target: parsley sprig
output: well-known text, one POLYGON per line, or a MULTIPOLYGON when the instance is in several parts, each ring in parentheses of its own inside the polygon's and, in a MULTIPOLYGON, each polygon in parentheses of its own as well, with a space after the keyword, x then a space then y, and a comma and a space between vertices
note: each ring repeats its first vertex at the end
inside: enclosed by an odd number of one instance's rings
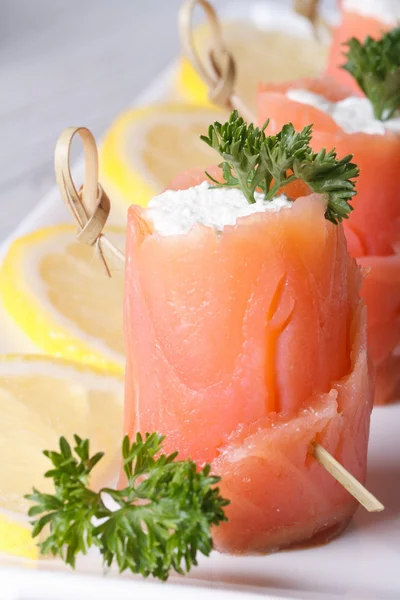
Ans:
POLYGON ((219 182, 206 173, 216 187, 236 187, 241 190, 249 203, 255 203, 255 192, 260 189, 266 201, 272 200, 284 186, 296 180, 303 180, 313 192, 328 194, 328 205, 325 215, 327 219, 336 224, 347 218, 353 207, 349 203, 356 193, 354 180, 359 174, 359 168, 351 162, 352 154, 338 160, 335 150, 314 152, 310 144, 312 139, 312 125, 307 126, 301 132, 296 131, 291 123, 285 125, 277 135, 265 136, 268 120, 260 130, 252 124, 247 125, 237 112, 233 110, 228 121, 223 124, 216 122, 209 127, 208 136, 201 136, 201 139, 220 154, 224 161, 219 165, 222 169, 223 183, 219 182))
POLYGON ((346 44, 348 48, 346 55, 347 61, 342 67, 352 75, 373 106, 374 115, 377 119, 385 121, 393 117, 400 106, 400 27, 385 33, 382 38, 375 40, 368 36, 362 43, 355 38, 350 39, 346 44))
POLYGON ((54 480, 55 494, 44 494, 35 489, 27 498, 35 504, 28 510, 31 517, 40 517, 33 521, 33 537, 38 536, 47 526, 49 535, 39 545, 42 553, 60 557, 74 568, 77 555, 86 552, 93 545, 100 549, 105 565, 110 566, 115 560, 121 572, 129 569, 146 577, 150 575, 166 580, 171 570, 183 574, 197 563, 196 557, 199 552, 207 556, 212 551, 211 527, 227 520, 223 509, 229 502, 220 496, 217 484, 220 478, 210 475, 210 465, 198 470, 192 460, 176 461, 177 452, 168 456, 160 454, 164 438, 155 432, 144 437, 138 434, 132 445, 126 435, 122 445, 123 467, 127 480, 127 486, 121 490, 106 488, 96 492, 88 488, 91 472, 104 455, 100 452, 90 457, 89 442, 76 436, 73 450, 64 437, 60 438, 60 452, 44 451, 55 467, 44 475, 54 480), (107 495, 117 504, 117 510, 110 510, 104 502, 107 495))

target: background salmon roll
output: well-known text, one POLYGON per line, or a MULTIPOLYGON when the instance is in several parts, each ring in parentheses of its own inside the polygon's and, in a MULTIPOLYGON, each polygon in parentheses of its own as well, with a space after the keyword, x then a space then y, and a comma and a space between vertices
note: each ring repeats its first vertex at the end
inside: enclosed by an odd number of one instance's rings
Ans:
POLYGON ((353 202, 354 209, 349 220, 344 223, 351 253, 355 256, 376 255, 391 255, 400 240, 400 204, 398 200, 400 193, 400 120, 394 119, 392 131, 389 124, 376 121, 365 106, 358 101, 354 102, 349 89, 343 86, 337 86, 334 80, 327 78, 316 80, 304 79, 277 85, 260 86, 258 110, 259 123, 263 123, 267 118, 271 119, 267 130, 272 134, 280 130, 284 123, 291 121, 298 130, 310 123, 314 123, 313 134, 313 147, 318 152, 321 148, 334 146, 341 157, 351 153, 360 169, 360 175, 357 182, 357 194, 353 202), (344 107, 345 115, 335 121, 338 109, 328 110, 334 105, 344 107), (362 128, 366 125, 367 131, 353 131, 362 128))
MULTIPOLYGON (((310 185, 319 185, 325 174, 329 182, 337 179, 332 170, 342 170, 336 186, 350 194, 354 165, 333 160, 334 164, 314 165, 315 157, 308 145, 310 133, 298 134, 288 126, 278 139, 267 139, 233 115, 228 124, 210 129, 208 143, 219 148, 223 156, 232 158, 240 145, 235 175, 226 161, 222 169, 222 187, 196 170, 177 178, 171 190, 153 199, 146 210, 134 205, 129 210, 126 256, 125 321, 127 355, 125 413, 125 432, 132 437, 136 432, 157 431, 166 435, 165 452, 179 450, 179 457, 191 457, 200 465, 210 461, 213 472, 221 476, 220 492, 232 502, 227 508, 228 523, 216 528, 213 540, 218 550, 233 553, 268 552, 313 539, 330 539, 348 524, 357 502, 307 452, 312 441, 318 441, 361 481, 365 475, 372 392, 367 360, 365 310, 360 294, 361 270, 348 253, 342 226, 335 223, 343 216, 334 209, 335 196, 313 194, 293 201, 280 193, 266 169, 264 195, 252 188, 256 181, 261 185, 260 148, 271 142, 277 152, 283 182, 294 180, 289 163, 302 155, 301 166, 313 164, 319 175, 310 185), (243 172, 252 167, 246 184, 243 172), (219 135, 228 137, 219 144, 219 135)), ((217 169, 208 174, 216 179, 217 169)))
POLYGON ((400 2, 388 0, 343 0, 339 3, 341 15, 341 22, 334 32, 328 64, 327 73, 340 83, 349 86, 353 93, 362 96, 362 92, 350 75, 340 67, 345 61, 344 54, 345 50, 344 45, 352 36, 363 42, 367 36, 378 39, 383 33, 392 29, 397 25, 400 19, 400 2))
MULTIPOLYGON (((297 128, 302 128, 310 122, 314 123, 313 146, 316 151, 334 145, 339 155, 354 154, 354 159, 360 169, 357 185, 358 194, 354 200, 354 211, 344 223, 344 228, 350 253, 358 259, 367 276, 362 291, 368 310, 368 333, 370 354, 377 371, 377 381, 375 403, 380 404, 399 399, 400 392, 400 218, 400 120, 397 107, 400 103, 400 88, 395 89, 392 96, 386 91, 384 77, 378 85, 375 73, 371 69, 369 81, 374 81, 374 95, 379 99, 378 106, 368 98, 355 98, 349 89, 329 78, 316 80, 304 79, 280 85, 270 85, 260 86, 259 99, 259 122, 270 118, 269 131, 274 134, 290 119, 297 128), (377 90, 388 104, 381 102, 377 90), (391 118, 384 119, 391 113, 391 118)), ((384 37, 384 44, 393 50, 400 46, 400 29, 384 37)), ((356 54, 362 56, 363 48, 357 45, 356 54)), ((377 44, 377 52, 384 51, 380 40, 377 44)), ((382 55, 382 63, 390 64, 387 56, 382 55)), ((367 54, 371 49, 372 42, 368 42, 367 54)), ((305 193, 308 187, 304 186, 300 193, 305 193)), ((363 75, 367 81, 368 73, 367 69, 363 75)), ((393 64, 393 73, 398 66, 393 64)))

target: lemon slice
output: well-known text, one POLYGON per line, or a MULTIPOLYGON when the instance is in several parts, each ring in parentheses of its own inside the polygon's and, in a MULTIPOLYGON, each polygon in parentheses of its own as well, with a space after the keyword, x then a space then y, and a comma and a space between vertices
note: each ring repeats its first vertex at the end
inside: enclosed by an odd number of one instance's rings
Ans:
POLYGON ((28 523, 22 523, 12 517, 0 514, 0 552, 19 557, 31 559, 36 559, 39 554, 39 550, 37 546, 37 542, 31 537, 31 528, 28 523))
POLYGON ((45 492, 52 490, 50 480, 42 476, 52 465, 42 453, 44 449, 57 450, 60 435, 64 436, 72 443, 74 434, 91 439, 91 452, 104 450, 105 456, 93 472, 96 477, 94 484, 104 484, 112 475, 112 469, 117 470, 116 458, 120 453, 122 435, 123 381, 121 377, 99 372, 79 364, 50 357, 32 355, 0 357, 0 453, 3 459, 0 463, 0 507, 11 511, 26 512, 29 503, 22 497, 34 486, 45 492))
POLYGON ((103 450, 106 454, 93 471, 93 488, 108 484, 116 475, 118 470, 122 432, 123 382, 121 377, 105 374, 71 362, 48 357, 26 355, 26 356, 0 356, 0 454, 2 458, 0 464, 0 551, 30 558, 37 557, 36 547, 32 542, 26 514, 29 504, 23 495, 31 492, 33 485, 43 492, 52 493, 52 485, 50 479, 44 477, 44 473, 51 467, 51 463, 42 453, 44 449, 57 450, 60 436, 64 436, 72 443, 74 433, 90 439, 92 452, 103 450))
MULTIPOLYGON (((260 29, 250 23, 243 21, 228 21, 222 23, 222 35, 227 47, 235 59, 237 71, 237 79, 236 90, 237 94, 256 115, 257 86, 261 82, 279 82, 304 77, 313 77, 319 75, 323 70, 326 63, 328 52, 328 46, 319 42, 314 37, 300 37, 280 31, 260 29)), ((190 63, 186 58, 182 58, 178 74, 177 86, 179 94, 184 98, 190 101, 209 105, 207 88, 190 63)), ((205 22, 194 31, 194 39, 199 51, 200 57, 205 61, 208 55, 210 46, 210 30, 205 22)))
POLYGON ((145 206, 152 197, 162 191, 176 175, 188 168, 197 167, 205 168, 218 162, 218 155, 199 139, 200 134, 206 134, 211 123, 224 117, 227 113, 216 108, 182 104, 166 103, 128 111, 122 114, 107 132, 100 150, 100 180, 112 200, 119 199, 129 204, 133 203, 145 206))
MULTIPOLYGON (((0 270, 0 290, 6 310, 23 331, 41 348, 49 354, 86 363, 99 368, 121 373, 124 368, 123 316, 123 274, 115 271, 112 278, 106 277, 101 263, 95 256, 95 250, 75 241, 76 230, 73 226, 62 225, 43 229, 18 239, 12 244, 0 270)), ((111 229, 107 236, 123 251, 125 233, 124 229, 111 229)))

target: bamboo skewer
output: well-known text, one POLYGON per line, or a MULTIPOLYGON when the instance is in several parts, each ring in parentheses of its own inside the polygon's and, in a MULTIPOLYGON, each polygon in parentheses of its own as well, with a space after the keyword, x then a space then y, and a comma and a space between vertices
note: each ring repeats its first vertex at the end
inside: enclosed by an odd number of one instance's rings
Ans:
POLYGON ((324 38, 331 28, 327 22, 321 17, 320 8, 320 0, 295 0, 294 7, 295 11, 309 20, 313 28, 314 35, 317 41, 324 43, 324 38), (326 32, 324 35, 324 29, 326 32))
POLYGON ((207 85, 209 92, 209 98, 213 103, 231 110, 236 109, 247 121, 255 121, 254 117, 251 112, 237 95, 235 91, 236 75, 236 65, 233 57, 226 47, 223 38, 220 23, 216 12, 211 3, 206 0, 189 0, 181 6, 179 13, 179 27, 181 42, 184 52, 194 68, 207 85), (212 47, 208 56, 208 63, 203 61, 198 52, 193 38, 193 13, 196 5, 201 6, 205 13, 212 33, 212 47))
POLYGON ((379 512, 384 510, 384 505, 363 486, 325 449, 319 444, 312 442, 309 448, 309 452, 345 489, 364 506, 365 509, 370 512, 379 512))
POLYGON ((55 168, 56 180, 63 200, 77 222, 79 228, 77 236, 78 240, 95 248, 101 260, 107 275, 111 277, 111 269, 122 269, 125 259, 124 254, 110 242, 103 232, 110 210, 110 200, 98 182, 98 155, 96 143, 92 133, 85 127, 69 127, 64 130, 57 141, 55 152, 55 168), (80 136, 83 144, 85 160, 85 168, 84 185, 77 191, 73 181, 70 168, 70 151, 73 138, 76 134, 80 136))
MULTIPOLYGON (((98 156, 96 142, 90 131, 86 128, 80 127, 76 128, 71 127, 64 130, 57 143, 55 153, 55 164, 56 178, 62 199, 72 214, 78 225, 77 239, 82 242, 95 248, 105 268, 106 275, 111 276, 112 269, 120 269, 124 267, 125 255, 109 241, 103 231, 110 209, 110 201, 98 181, 98 156), (72 178, 70 166, 70 151, 72 140, 77 133, 83 141, 85 160, 85 172, 84 185, 77 191, 72 178)), ((368 512, 376 512, 384 510, 384 506, 357 480, 324 448, 320 444, 312 442, 309 447, 309 452, 368 512)))
POLYGON ((315 25, 317 19, 319 4, 319 0, 295 0, 295 10, 298 14, 302 15, 308 19, 309 19, 312 24, 315 25))

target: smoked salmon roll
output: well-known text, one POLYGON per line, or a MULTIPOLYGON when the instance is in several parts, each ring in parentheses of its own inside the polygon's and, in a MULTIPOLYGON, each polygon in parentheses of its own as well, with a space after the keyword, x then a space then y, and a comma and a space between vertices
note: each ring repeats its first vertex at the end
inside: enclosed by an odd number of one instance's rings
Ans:
POLYGON ((214 473, 221 476, 220 492, 231 501, 226 510, 229 522, 214 529, 214 544, 222 552, 237 553, 270 552, 309 540, 328 540, 345 528, 356 508, 356 501, 307 453, 311 442, 318 441, 361 481, 365 478, 372 392, 367 356, 365 306, 359 295, 362 279, 360 268, 348 253, 343 228, 339 223, 348 211, 357 171, 349 156, 339 161, 334 152, 318 156, 310 150, 311 127, 297 133, 289 124, 275 137, 266 137, 262 130, 246 125, 234 112, 227 124, 212 126, 205 140, 223 156, 224 164, 205 175, 198 170, 184 174, 165 192, 151 201, 146 209, 134 205, 129 210, 126 255, 125 321, 127 358, 124 430, 132 437, 138 432, 157 431, 165 435, 165 452, 178 450, 180 458, 191 457, 199 466, 210 461, 214 473), (314 192, 330 182, 329 193, 315 193, 292 200, 279 190, 305 178, 314 192))
POLYGON ((340 67, 345 61, 344 54, 345 50, 344 46, 347 41, 353 37, 362 42, 369 36, 375 39, 380 38, 382 34, 394 28, 400 20, 400 2, 389 0, 344 0, 340 3, 341 20, 340 25, 335 29, 328 63, 327 74, 341 84, 347 85, 351 89, 353 94, 360 96, 362 92, 352 77, 340 67))
MULTIPOLYGON (((327 77, 317 80, 304 79, 281 85, 266 85, 259 88, 259 119, 261 123, 268 116, 270 120, 269 128, 272 133, 277 132, 289 118, 297 129, 310 122, 314 123, 313 146, 316 151, 328 146, 334 146, 339 154, 352 153, 361 171, 356 185, 358 193, 354 201, 354 211, 344 223, 349 251, 359 262, 367 276, 362 291, 368 310, 368 336, 370 352, 377 376, 375 403, 382 404, 398 399, 400 394, 400 204, 400 181, 398 175, 400 171, 400 118, 397 110, 400 103, 400 86, 391 98, 384 89, 380 90, 387 103, 378 102, 379 106, 373 104, 369 98, 357 98, 351 95, 351 91, 327 77), (387 115, 391 112, 393 117, 385 119, 385 110, 387 115), (381 119, 374 116, 380 112, 381 119)), ((400 49, 400 30, 385 36, 386 43, 400 49)), ((373 89, 376 96, 378 88, 375 81, 373 89)), ((360 46, 356 47, 357 54, 364 49, 360 46)), ((368 70, 363 74, 368 78, 368 70)), ((303 193, 308 189, 303 187, 303 193)))

